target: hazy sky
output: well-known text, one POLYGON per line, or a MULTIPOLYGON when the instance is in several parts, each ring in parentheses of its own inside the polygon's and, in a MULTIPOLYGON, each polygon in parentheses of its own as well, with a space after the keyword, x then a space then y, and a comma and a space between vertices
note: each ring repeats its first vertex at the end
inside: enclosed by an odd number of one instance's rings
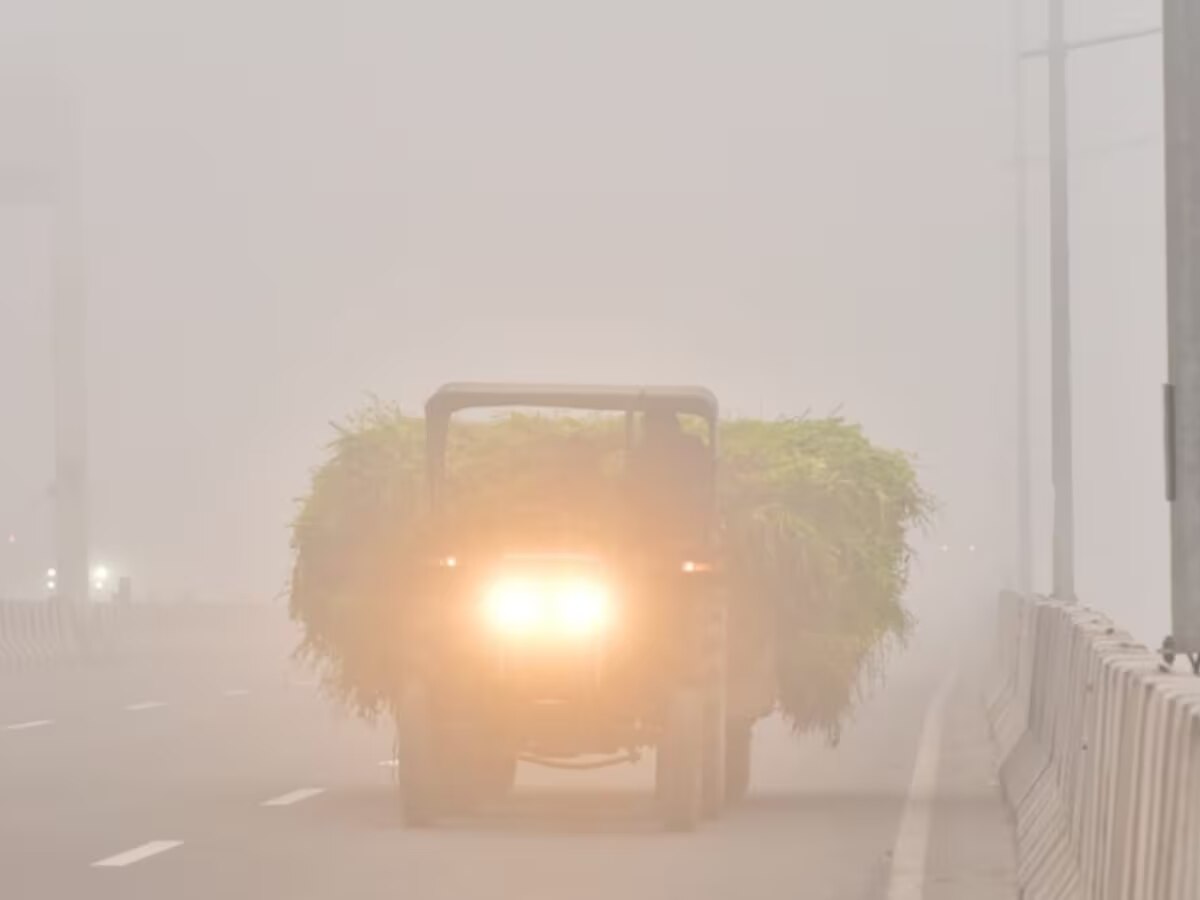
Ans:
MULTIPOLYGON (((946 502, 945 539, 1005 546, 1012 533, 1013 330, 1010 13, 1005 2, 782 2, 432 3, 134 2, 50 6, 40 0, 0 0, 0 158, 10 168, 45 155, 46 78, 57 67, 80 107, 88 282, 93 515, 97 552, 133 574, 142 591, 264 597, 282 586, 288 562, 285 525, 335 419, 373 392, 415 408, 437 383, 458 378, 706 382, 735 413, 774 415, 841 409, 881 440, 919 453, 928 483, 946 502)), ((1149 632, 1165 628, 1166 553, 1158 395, 1164 368, 1159 42, 1151 40, 1081 56, 1074 67, 1075 255, 1081 593, 1149 632)), ((37 499, 52 475, 46 222, 32 208, 0 208, 0 522, 27 546, 48 547, 48 507, 37 499)), ((1079 0, 1070 29, 1081 36, 1157 22, 1156 2, 1079 0)), ((1031 199, 1039 392, 1045 371, 1044 184, 1037 161, 1031 199)), ((1031 153, 1044 153, 1042 67, 1027 66, 1031 153)), ((1029 3, 1028 44, 1039 40, 1042 5, 1029 3)), ((1040 491, 1039 544, 1047 542, 1048 491, 1040 491)), ((1037 441, 1046 444, 1048 412, 1039 397, 1037 441)))

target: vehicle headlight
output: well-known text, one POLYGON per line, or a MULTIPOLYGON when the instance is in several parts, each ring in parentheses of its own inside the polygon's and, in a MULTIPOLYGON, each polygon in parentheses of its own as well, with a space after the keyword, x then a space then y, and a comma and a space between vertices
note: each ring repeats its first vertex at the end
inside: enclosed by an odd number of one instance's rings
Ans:
POLYGON ((558 629, 563 632, 574 635, 590 635, 603 630, 609 622, 610 606, 608 595, 600 585, 584 582, 565 586, 555 594, 555 611, 558 629))
POLYGON ((511 635, 523 635, 538 630, 544 618, 544 601, 535 585, 521 582, 509 581, 498 583, 488 592, 484 605, 484 613, 490 625, 499 632, 511 635))
POLYGON ((506 580, 497 583, 486 593, 483 605, 484 617, 493 630, 511 637, 545 634, 580 637, 595 635, 605 630, 611 619, 611 602, 608 594, 602 585, 586 580, 553 585, 536 581, 506 580))

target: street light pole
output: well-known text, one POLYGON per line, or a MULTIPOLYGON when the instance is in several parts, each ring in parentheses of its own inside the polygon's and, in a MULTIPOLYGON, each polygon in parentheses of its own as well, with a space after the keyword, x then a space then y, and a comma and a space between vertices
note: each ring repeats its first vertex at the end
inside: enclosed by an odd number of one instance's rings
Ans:
POLYGON ((1065 602, 1075 601, 1075 543, 1071 356, 1069 179, 1067 49, 1065 38, 1065 0, 1049 0, 1048 60, 1049 72, 1050 244, 1050 285, 1052 362, 1052 476, 1054 495, 1053 591, 1056 598, 1065 602))
POLYGON ((1200 268, 1200 84, 1200 14, 1192 0, 1163 0, 1168 292, 1168 383, 1166 393, 1167 496, 1171 503, 1172 633, 1164 645, 1165 656, 1172 661, 1175 653, 1187 654, 1200 675, 1200 268))
POLYGON ((78 627, 84 621, 78 612, 88 599, 89 573, 88 549, 87 424, 85 344, 86 321, 81 210, 79 128, 77 109, 62 78, 49 78, 39 97, 39 107, 49 115, 23 129, 35 135, 31 156, 0 170, 0 203, 34 207, 49 213, 54 435, 54 588, 78 627))
POLYGON ((1029 309, 1028 163, 1026 155, 1024 84, 1019 57, 1023 41, 1022 0, 1013 0, 1013 39, 1014 53, 1013 76, 1014 124, 1013 134, 1015 177, 1014 283, 1016 307, 1016 399, 1017 563, 1016 588, 1024 596, 1032 591, 1031 478, 1029 309))
POLYGON ((82 262, 83 257, 78 177, 74 143, 74 123, 68 112, 55 137, 56 149, 51 189, 52 227, 52 304, 55 428, 55 487, 54 491, 55 525, 55 564, 59 592, 72 609, 76 623, 81 623, 80 612, 89 595, 89 547, 87 469, 86 314, 82 262))
MULTIPOLYGON (((1072 52, 1158 35, 1162 28, 1152 27, 1068 42, 1065 33, 1065 0, 1048 0, 1048 33, 1046 45, 1020 53, 1022 59, 1046 58, 1048 65, 1050 220, 1051 381, 1052 433, 1052 480, 1054 495, 1053 596, 1067 603, 1076 601, 1073 442, 1070 238, 1069 136, 1067 59, 1072 52)), ((1188 9, 1188 0, 1163 0, 1167 3, 1188 9)), ((1200 512, 1198 508, 1198 530, 1200 534, 1200 512)), ((1196 582, 1200 588, 1200 572, 1196 582)))

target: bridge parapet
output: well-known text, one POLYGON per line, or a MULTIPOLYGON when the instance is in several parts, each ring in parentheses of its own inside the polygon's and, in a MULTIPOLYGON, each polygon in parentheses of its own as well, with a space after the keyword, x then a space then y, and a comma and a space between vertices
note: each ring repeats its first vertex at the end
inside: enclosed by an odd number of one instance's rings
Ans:
POLYGON ((244 653, 248 648, 260 654, 287 658, 299 643, 300 632, 288 617, 286 608, 269 603, 123 604, 98 604, 74 611, 53 601, 0 601, 0 673, 105 660, 170 658, 191 654, 218 660, 229 654, 244 653))
POLYGON ((986 701, 1000 754, 1003 788, 1017 819, 1019 878, 1028 900, 1195 900, 1200 897, 1200 681, 1189 673, 1163 671, 1160 657, 1092 609, 1006 594, 1000 598, 995 674, 986 701))

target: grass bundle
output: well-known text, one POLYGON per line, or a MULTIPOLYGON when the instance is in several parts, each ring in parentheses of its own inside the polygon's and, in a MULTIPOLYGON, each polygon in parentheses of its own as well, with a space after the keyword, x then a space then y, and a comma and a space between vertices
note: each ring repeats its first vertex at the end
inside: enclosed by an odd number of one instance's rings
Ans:
MULTIPOLYGON (((911 556, 907 535, 925 521, 932 508, 907 455, 873 445, 859 427, 836 418, 773 421, 737 420, 722 423, 718 495, 721 532, 728 562, 732 679, 766 676, 773 682, 755 693, 766 700, 756 715, 777 707, 798 732, 817 730, 834 740, 858 701, 878 677, 888 650, 904 639, 912 625, 902 603, 911 556)), ((289 608, 306 632, 301 653, 319 667, 325 687, 354 711, 369 718, 388 710, 398 684, 395 637, 404 598, 418 593, 429 530, 423 422, 377 403, 338 426, 327 459, 316 471, 293 528, 294 565, 289 608)), ((455 424, 448 449, 447 513, 466 545, 523 529, 530 535, 570 532, 586 541, 623 526, 622 492, 613 488, 622 471, 624 432, 619 418, 514 415, 455 424)))

